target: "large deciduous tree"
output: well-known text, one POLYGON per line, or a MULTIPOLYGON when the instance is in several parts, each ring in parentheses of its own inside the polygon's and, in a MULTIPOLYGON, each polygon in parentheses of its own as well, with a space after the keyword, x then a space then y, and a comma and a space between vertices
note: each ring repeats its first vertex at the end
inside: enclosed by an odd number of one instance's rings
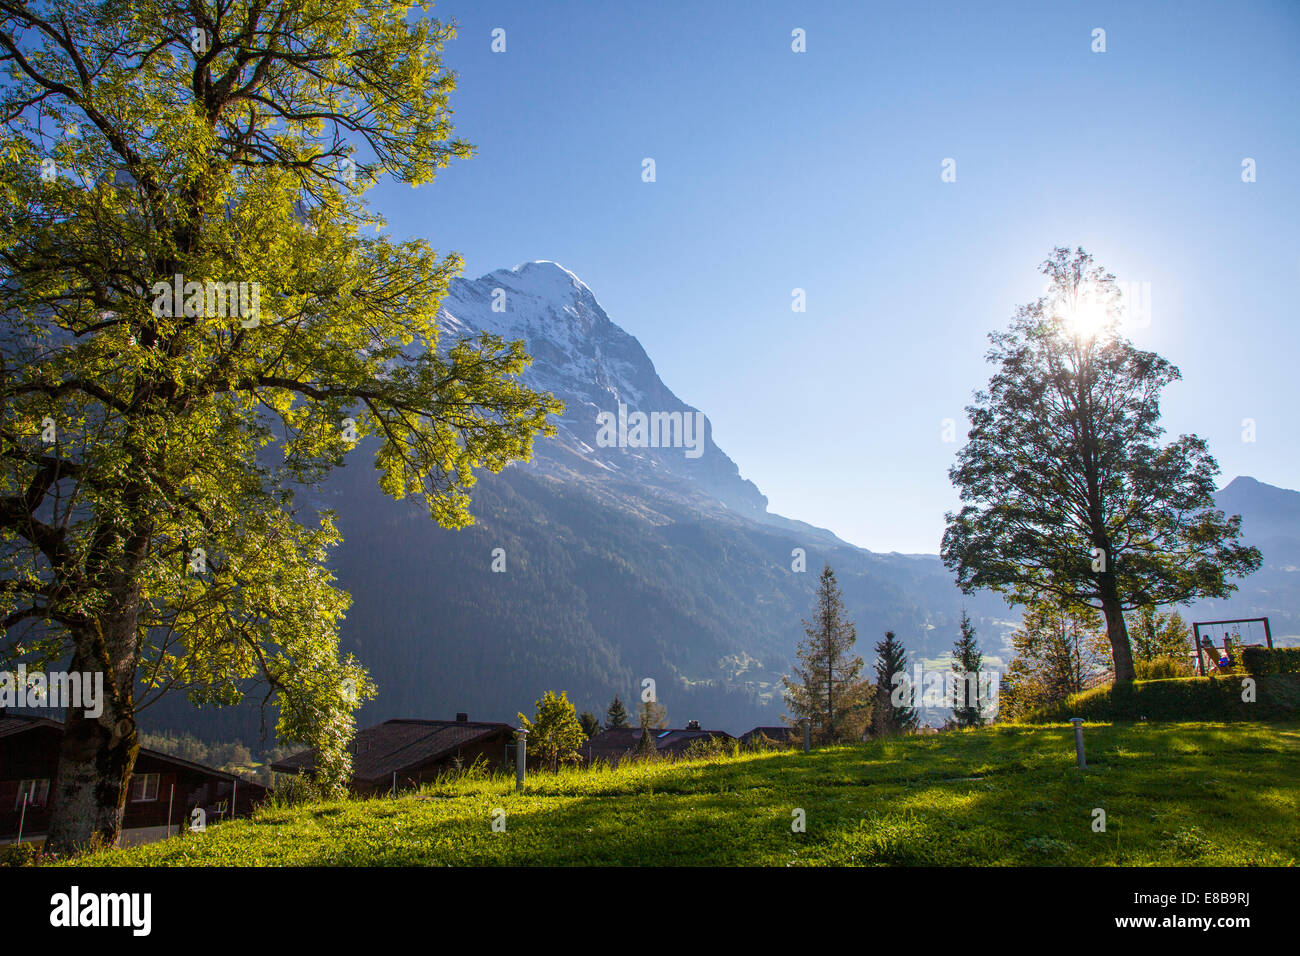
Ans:
POLYGON ((452 136, 448 99, 456 80, 439 62, 450 28, 384 0, 109 0, 0 3, 4 175, 0 185, 0 608, 3 658, 104 674, 106 703, 99 718, 68 709, 49 842, 60 850, 116 839, 138 743, 136 713, 162 692, 185 689, 195 701, 233 702, 259 681, 278 704, 278 734, 313 746, 324 782, 337 789, 348 774, 352 711, 373 689, 355 661, 338 656, 338 624, 347 604, 323 561, 337 535, 330 512, 309 516, 295 503, 294 488, 315 485, 361 441, 373 452, 380 486, 393 497, 419 496, 443 526, 465 526, 474 471, 523 459, 559 404, 520 385, 524 348, 494 337, 439 345, 436 312, 460 259, 435 254, 425 242, 387 240, 362 194, 383 176, 416 187, 471 147, 452 136))
POLYGON ((1159 355, 1137 349, 1119 333, 1119 290, 1114 277, 1096 266, 1085 251, 1057 248, 1040 270, 1051 280, 1047 294, 1020 309, 1009 331, 991 333, 989 359, 998 369, 967 411, 971 422, 968 440, 949 473, 964 503, 959 513, 948 515, 941 556, 966 592, 989 587, 1019 605, 1051 598, 1067 603, 1087 603, 1104 613, 1117 683, 1132 683, 1135 671, 1124 618, 1126 608, 1223 597, 1237 587, 1231 580, 1259 567, 1260 552, 1239 543, 1240 519, 1214 509, 1216 463, 1203 440, 1191 434, 1161 445, 1160 389, 1181 376, 1177 368, 1159 355))

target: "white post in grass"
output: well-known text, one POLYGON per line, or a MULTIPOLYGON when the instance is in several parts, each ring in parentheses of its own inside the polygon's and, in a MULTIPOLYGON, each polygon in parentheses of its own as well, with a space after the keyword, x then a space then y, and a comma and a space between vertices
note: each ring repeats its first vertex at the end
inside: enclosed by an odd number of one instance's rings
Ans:
POLYGON ((1086 763, 1082 724, 1083 726, 1083 718, 1072 718, 1071 721, 1074 726, 1075 741, 1076 747, 1077 764, 1080 769, 1086 769, 1086 763))
POLYGON ((28 802, 28 793, 24 790, 22 808, 16 843, 16 845, 21 844, 25 820, 25 813, 28 802))
POLYGON ((806 753, 810 752, 811 746, 811 724, 809 718, 803 718, 800 722, 802 726, 803 736, 803 751, 806 753))
POLYGON ((167 836, 170 837, 171 833, 171 827, 172 813, 174 794, 174 783, 170 785, 169 794, 168 814, 167 823, 167 836))
POLYGON ((237 804, 236 800, 237 796, 237 776, 232 782, 231 812, 232 822, 237 818, 237 804))
POLYGON ((526 741, 528 731, 522 728, 516 731, 516 791, 523 791, 525 782, 526 752, 527 748, 526 741))

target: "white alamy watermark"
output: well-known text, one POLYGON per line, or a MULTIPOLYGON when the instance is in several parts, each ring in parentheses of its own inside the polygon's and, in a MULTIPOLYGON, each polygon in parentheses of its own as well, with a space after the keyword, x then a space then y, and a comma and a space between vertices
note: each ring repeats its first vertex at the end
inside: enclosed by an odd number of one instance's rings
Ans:
POLYGON ((74 884, 67 893, 57 893, 51 896, 50 926, 57 928, 97 927, 129 928, 136 937, 148 936, 151 931, 151 892, 107 893, 83 892, 74 884))
POLYGON ((152 310, 155 317, 176 317, 239 318, 242 328, 254 328, 260 323, 260 283, 239 281, 221 282, 210 280, 202 281, 186 281, 181 274, 176 274, 171 282, 159 281, 150 288, 154 298, 152 310))
POLYGON ((598 431, 595 442, 601 447, 638 448, 685 448, 685 458, 695 459, 702 456, 705 437, 705 417, 703 412, 655 412, 629 411, 626 405, 619 403, 617 413, 602 410, 597 416, 598 431))
POLYGON ((983 670, 976 672, 956 672, 949 669, 927 671, 921 664, 916 663, 910 676, 904 671, 895 672, 891 677, 892 686, 891 701, 895 707, 926 707, 977 708, 981 717, 990 718, 996 716, 998 707, 999 672, 992 670, 983 670))
POLYGON ((19 664, 17 671, 0 671, 0 707, 46 707, 64 709, 82 709, 88 718, 97 718, 103 713, 103 672, 28 672, 25 665, 19 664))

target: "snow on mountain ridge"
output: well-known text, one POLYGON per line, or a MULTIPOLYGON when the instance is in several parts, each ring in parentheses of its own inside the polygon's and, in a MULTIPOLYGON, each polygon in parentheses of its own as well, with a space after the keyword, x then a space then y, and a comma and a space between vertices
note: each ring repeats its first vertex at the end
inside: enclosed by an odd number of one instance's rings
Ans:
POLYGON ((532 387, 553 393, 567 404, 556 440, 537 442, 538 468, 579 459, 602 473, 614 472, 645 485, 692 496, 703 494, 725 509, 758 518, 766 517, 766 499, 752 483, 741 478, 736 464, 715 445, 706 419, 703 455, 689 460, 680 447, 602 447, 597 439, 597 415, 602 412, 617 413, 620 404, 633 411, 693 414, 699 411, 678 398, 660 379, 652 362, 636 338, 611 321, 585 282, 556 262, 540 260, 487 273, 476 280, 455 279, 444 300, 439 322, 449 340, 486 331, 509 340, 523 339, 533 362, 522 378, 532 387))

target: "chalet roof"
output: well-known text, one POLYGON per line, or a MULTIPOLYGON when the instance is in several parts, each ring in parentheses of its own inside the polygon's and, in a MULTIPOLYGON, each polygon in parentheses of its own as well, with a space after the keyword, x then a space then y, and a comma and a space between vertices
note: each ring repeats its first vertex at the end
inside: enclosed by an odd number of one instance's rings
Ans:
MULTIPOLYGON (((382 782, 395 773, 402 773, 450 756, 463 746, 503 732, 513 733, 515 728, 508 723, 409 719, 392 719, 382 724, 361 730, 356 736, 353 755, 353 779, 362 782, 382 782)), ((273 771, 283 773, 311 772, 314 768, 314 755, 309 751, 302 751, 271 765, 273 771)))

